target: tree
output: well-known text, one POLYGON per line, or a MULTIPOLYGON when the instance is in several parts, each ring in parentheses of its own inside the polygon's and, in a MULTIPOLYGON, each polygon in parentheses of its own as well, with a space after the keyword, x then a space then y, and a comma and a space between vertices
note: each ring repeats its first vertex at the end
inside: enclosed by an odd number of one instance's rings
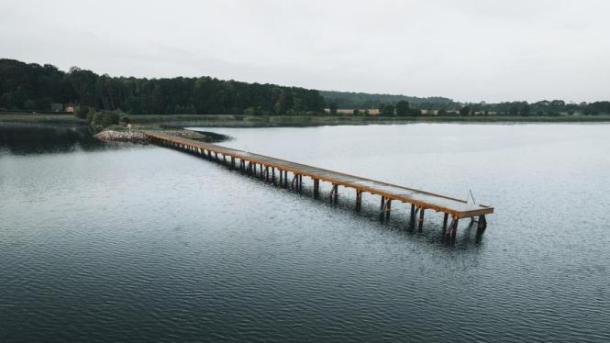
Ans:
POLYGON ((380 110, 381 115, 388 116, 390 116, 394 115, 394 111, 395 109, 394 105, 385 105, 381 107, 380 110))
POLYGON ((402 100, 396 104, 396 115, 401 116, 406 116, 411 114, 410 111, 410 106, 409 102, 402 100))
POLYGON ((470 106, 465 106, 461 108, 459 112, 461 116, 467 116, 471 113, 471 109, 470 106))
POLYGON ((529 116, 530 114, 530 105, 528 103, 524 103, 520 109, 520 115, 525 116, 529 116))
POLYGON ((90 113, 88 117, 90 125, 98 131, 109 126, 118 124, 120 119, 120 115, 115 112, 98 112, 94 113, 90 113))
POLYGON ((75 116, 81 119, 86 119, 88 114, 90 110, 89 107, 85 106, 80 106, 76 109, 75 116))
POLYGON ((336 103, 331 103, 329 106, 330 114, 334 115, 338 114, 337 113, 338 108, 336 103))

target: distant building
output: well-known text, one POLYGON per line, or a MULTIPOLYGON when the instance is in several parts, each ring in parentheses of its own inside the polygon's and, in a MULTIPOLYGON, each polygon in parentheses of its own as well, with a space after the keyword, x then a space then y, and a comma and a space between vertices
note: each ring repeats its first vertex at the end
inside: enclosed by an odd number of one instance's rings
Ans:
POLYGON ((337 109, 337 113, 340 114, 352 115, 354 112, 354 110, 352 109, 337 109))
MULTIPOLYGON (((337 114, 346 114, 350 115, 353 114, 354 110, 350 109, 337 109, 337 114)), ((326 113, 331 113, 331 112, 330 108, 325 108, 324 111, 326 113)))
POLYGON ((65 104, 64 107, 64 112, 73 113, 75 112, 75 106, 72 104, 65 104))
MULTIPOLYGON (((369 115, 379 115, 381 110, 377 109, 357 109, 361 114, 365 113, 367 110, 369 115)), ((356 109, 337 109, 337 114, 349 115, 353 115, 355 110, 356 109)), ((329 113, 331 112, 329 108, 325 108, 324 111, 325 113, 329 113)))
POLYGON ((439 114, 439 110, 425 109, 421 109, 421 115, 435 116, 439 114))

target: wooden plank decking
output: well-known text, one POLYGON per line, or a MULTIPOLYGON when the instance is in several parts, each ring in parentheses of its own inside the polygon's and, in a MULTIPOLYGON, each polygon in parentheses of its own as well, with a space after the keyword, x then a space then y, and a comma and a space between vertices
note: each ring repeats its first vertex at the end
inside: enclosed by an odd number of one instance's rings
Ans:
POLYGON ((485 229, 486 224, 485 215, 493 213, 494 209, 489 206, 469 203, 464 200, 406 187, 298 163, 213 144, 201 142, 159 132, 148 131, 144 133, 152 143, 163 146, 167 146, 210 158, 216 158, 231 164, 233 167, 250 170, 258 165, 266 176, 275 180, 275 172, 278 171, 280 184, 288 185, 288 172, 293 174, 293 182, 299 190, 302 185, 302 176, 310 177, 314 182, 314 195, 319 194, 319 181, 328 182, 332 184, 331 200, 337 197, 338 186, 356 189, 357 200, 356 209, 360 208, 361 194, 365 192, 381 196, 382 209, 389 212, 392 200, 411 204, 411 214, 412 218, 419 210, 420 230, 424 210, 429 209, 445 213, 443 229, 446 227, 448 214, 452 217, 453 221, 449 227, 451 232, 453 227, 457 228, 457 219, 479 217, 479 228, 485 229))

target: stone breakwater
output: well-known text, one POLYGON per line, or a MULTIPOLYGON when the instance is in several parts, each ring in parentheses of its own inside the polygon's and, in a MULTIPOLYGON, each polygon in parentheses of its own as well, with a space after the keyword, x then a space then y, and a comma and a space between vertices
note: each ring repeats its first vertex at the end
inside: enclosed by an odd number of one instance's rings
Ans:
POLYGON ((134 143, 147 144, 147 139, 143 132, 135 130, 133 131, 124 131, 104 130, 93 136, 101 141, 108 142, 130 142, 134 143))
MULTIPOLYGON (((142 131, 138 130, 123 131, 109 130, 105 130, 96 134, 94 137, 105 142, 129 142, 143 144, 148 144, 148 140, 142 131)), ((176 136, 206 142, 216 142, 224 140, 226 136, 210 134, 211 135, 189 130, 162 130, 161 132, 176 136)))

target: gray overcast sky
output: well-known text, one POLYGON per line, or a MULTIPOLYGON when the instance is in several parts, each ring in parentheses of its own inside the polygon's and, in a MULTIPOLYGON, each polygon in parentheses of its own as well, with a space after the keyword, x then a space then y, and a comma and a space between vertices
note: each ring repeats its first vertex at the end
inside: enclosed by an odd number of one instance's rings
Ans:
POLYGON ((609 100, 610 85, 610 1, 602 0, 405 0, 401 1, 265 0, 138 1, 2 0, 0 4, 0 56, 38 63, 51 63, 65 70, 73 65, 112 75, 159 77, 208 75, 226 79, 275 83, 321 89, 391 93, 421 96, 445 96, 464 101, 534 100, 559 98, 571 101, 609 100))

